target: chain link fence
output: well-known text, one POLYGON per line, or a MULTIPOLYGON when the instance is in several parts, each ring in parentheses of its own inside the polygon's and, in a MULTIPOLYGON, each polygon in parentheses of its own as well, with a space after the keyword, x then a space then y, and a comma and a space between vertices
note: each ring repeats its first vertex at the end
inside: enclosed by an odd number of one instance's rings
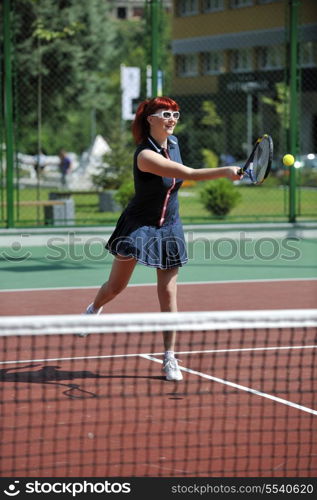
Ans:
MULTIPOLYGON (((289 216, 289 169, 284 168, 282 160, 285 153, 290 151, 290 110, 291 60, 290 47, 292 42, 290 2, 281 0, 191 0, 177 0, 174 5, 174 25, 172 46, 174 55, 174 71, 173 92, 182 109, 182 124, 179 133, 183 154, 189 164, 197 166, 213 166, 244 163, 256 139, 266 133, 270 134, 274 141, 274 157, 271 174, 261 188, 254 188, 246 178, 238 184, 243 199, 227 218, 234 220, 248 217, 259 220, 280 220, 289 216)), ((317 158, 317 135, 316 131, 317 111, 317 4, 307 0, 300 3, 296 14, 297 32, 297 69, 296 73, 298 121, 296 125, 296 216, 308 218, 316 216, 317 158)))
MULTIPOLYGON (((149 95, 149 70, 154 36, 158 40, 159 90, 177 100, 181 108, 181 119, 175 132, 179 139, 184 163, 195 168, 244 163, 255 139, 266 132, 273 136, 275 151, 271 175, 261 187, 254 187, 245 179, 234 186, 241 194, 240 203, 222 221, 289 221, 289 170, 282 166, 282 157, 290 148, 289 112, 290 94, 290 13, 289 0, 174 0, 172 5, 167 2, 158 3, 158 33, 152 33, 150 13, 153 1, 138 4, 133 18, 124 18, 121 3, 119 19, 115 14, 116 2, 99 1, 5 0, 0 7, 4 22, 10 21, 10 55, 12 70, 12 92, 14 151, 14 205, 13 224, 18 227, 114 224, 122 207, 113 195, 127 180, 131 181, 133 145, 130 130, 131 120, 122 118, 122 67, 138 68, 140 80, 139 96, 134 99, 135 104, 149 95), (9 19, 5 19, 4 3, 9 5, 9 19)), ((297 108, 298 112, 296 158, 296 220, 313 220, 317 212, 317 29, 316 2, 301 0, 298 15, 298 67, 296 76, 298 95, 297 108)), ((5 116, 6 98, 4 88, 6 65, 4 33, 1 40, 1 126, 1 226, 8 227, 5 116)), ((186 183, 180 193, 182 222, 208 222, 220 220, 217 216, 206 212, 200 198, 200 186, 186 183)))

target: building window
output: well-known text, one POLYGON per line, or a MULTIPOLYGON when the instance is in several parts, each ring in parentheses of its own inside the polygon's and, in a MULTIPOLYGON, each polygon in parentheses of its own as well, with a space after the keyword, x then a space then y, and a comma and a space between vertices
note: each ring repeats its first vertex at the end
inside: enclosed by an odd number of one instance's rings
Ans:
POLYGON ((218 74, 223 72, 224 70, 224 60, 223 53, 219 52, 213 52, 207 52, 203 54, 203 68, 204 74, 218 74))
POLYGON ((252 6, 254 2, 252 1, 254 0, 231 0, 231 2, 230 6, 233 8, 237 8, 249 6, 252 6))
POLYGON ((203 11, 206 12, 210 12, 224 9, 223 0, 204 0, 203 5, 203 11))
POLYGON ((252 53, 250 49, 238 49, 240 50, 236 50, 232 51, 230 61, 230 67, 232 72, 243 72, 252 70, 252 53))
POLYGON ((259 50, 258 67, 262 70, 280 69, 283 68, 285 62, 284 51, 284 47, 280 46, 271 46, 269 47, 264 47, 259 50))
POLYGON ((186 55, 182 55, 178 56, 177 61, 177 75, 181 77, 197 76, 198 72, 198 55, 196 54, 190 54, 186 55))
POLYGON ((200 11, 199 10, 198 0, 179 0, 178 5, 178 12, 179 16, 188 16, 196 14, 200 11))
POLYGON ((311 42, 306 42, 301 44, 300 49, 300 66, 303 67, 313 67, 317 66, 317 42, 315 42, 309 41, 311 42))
POLYGON ((142 17, 144 13, 144 9, 141 7, 134 7, 132 10, 132 16, 137 18, 141 18, 142 17))
POLYGON ((126 19, 127 17, 127 11, 126 7, 118 7, 117 10, 117 18, 120 19, 126 19))

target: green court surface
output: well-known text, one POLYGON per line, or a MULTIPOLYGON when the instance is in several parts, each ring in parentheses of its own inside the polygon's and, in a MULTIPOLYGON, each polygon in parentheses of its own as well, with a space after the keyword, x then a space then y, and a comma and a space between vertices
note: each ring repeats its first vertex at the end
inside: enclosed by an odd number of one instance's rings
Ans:
MULTIPOLYGON (((282 279, 306 279, 317 278, 317 240, 314 231, 292 231, 256 230, 215 231, 191 227, 185 232, 188 243, 188 252, 189 262, 179 271, 179 282, 203 282, 282 279)), ((0 289, 20 289, 98 286, 106 280, 109 273, 113 257, 104 250, 104 244, 107 239, 104 232, 87 234, 81 234, 75 230, 62 234, 54 233, 42 235, 36 235, 29 233, 0 233, 0 266, 1 276, 0 289)), ((130 284, 150 284, 156 281, 155 269, 137 265, 130 284)))

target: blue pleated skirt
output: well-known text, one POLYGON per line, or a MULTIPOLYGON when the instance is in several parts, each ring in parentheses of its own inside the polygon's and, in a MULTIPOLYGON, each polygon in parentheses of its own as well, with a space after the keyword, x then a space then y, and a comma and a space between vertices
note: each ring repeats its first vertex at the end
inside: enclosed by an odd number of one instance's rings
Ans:
POLYGON ((188 260, 183 229, 180 219, 171 223, 165 224, 161 227, 144 225, 140 225, 135 221, 133 221, 123 213, 119 219, 116 228, 105 246, 111 254, 118 256, 133 257, 140 263, 144 265, 161 269, 166 269, 183 266, 188 260))

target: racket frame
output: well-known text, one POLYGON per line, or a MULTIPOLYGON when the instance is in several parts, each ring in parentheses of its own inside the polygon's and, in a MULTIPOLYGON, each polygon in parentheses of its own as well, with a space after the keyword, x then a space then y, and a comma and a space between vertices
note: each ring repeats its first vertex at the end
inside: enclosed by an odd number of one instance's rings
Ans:
POLYGON ((273 141, 270 135, 264 134, 263 136, 259 137, 256 141, 252 150, 244 166, 239 170, 239 174, 246 174, 250 177, 251 181, 255 184, 260 184, 264 182, 268 175, 271 169, 272 162, 273 156, 273 141), (269 158, 265 173, 262 181, 256 181, 253 177, 252 172, 249 168, 249 166, 253 161, 256 151, 259 145, 264 139, 268 140, 269 144, 269 158))

